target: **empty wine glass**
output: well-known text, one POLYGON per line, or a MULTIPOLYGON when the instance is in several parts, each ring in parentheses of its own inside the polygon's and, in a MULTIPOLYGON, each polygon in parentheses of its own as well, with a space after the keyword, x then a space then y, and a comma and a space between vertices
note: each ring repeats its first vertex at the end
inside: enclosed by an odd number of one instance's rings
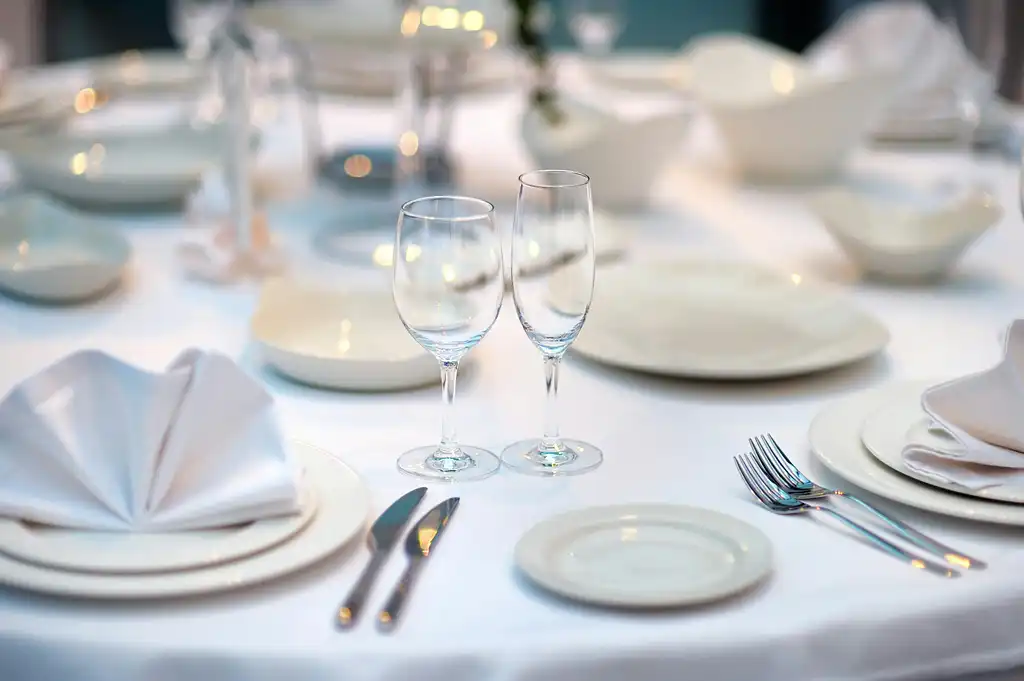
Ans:
POLYGON ((609 52, 620 35, 624 22, 621 0, 571 0, 568 4, 568 26, 573 38, 583 51, 595 54, 601 54, 609 52))
POLYGON ((520 187, 514 221, 511 262, 513 295, 518 316, 526 334, 543 355, 547 398, 543 437, 511 444, 502 454, 503 464, 519 472, 537 475, 558 475, 582 473, 600 465, 603 457, 599 448, 581 441, 561 439, 555 412, 561 359, 582 328, 593 297, 595 258, 590 178, 582 173, 564 170, 537 170, 520 176, 520 187))
POLYGON ((492 474, 500 467, 500 460, 487 450, 457 443, 452 414, 459 360, 490 330, 500 311, 504 290, 500 237, 495 224, 493 206, 484 200, 454 196, 437 196, 416 199, 403 204, 398 222, 393 260, 393 296, 399 316, 412 337, 439 360, 441 370, 443 405, 441 441, 439 445, 419 447, 403 454, 398 461, 399 470, 415 476, 452 481, 476 480, 492 474))
POLYGON ((180 45, 184 48, 186 56, 192 60, 201 60, 206 58, 209 54, 215 32, 228 16, 232 6, 232 0, 170 0, 170 25, 172 33, 180 45))

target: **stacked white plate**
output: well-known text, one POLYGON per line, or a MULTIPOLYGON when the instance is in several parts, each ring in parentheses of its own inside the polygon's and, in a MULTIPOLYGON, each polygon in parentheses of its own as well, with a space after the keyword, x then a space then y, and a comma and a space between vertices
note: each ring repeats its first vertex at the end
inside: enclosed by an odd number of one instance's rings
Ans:
POLYGON ((369 512, 369 493, 353 470, 328 453, 302 443, 293 443, 294 451, 306 471, 307 486, 302 497, 302 509, 300 514, 211 530, 159 534, 94 532, 47 527, 11 519, 0 519, 0 584, 51 594, 104 599, 147 599, 184 596, 233 589, 264 582, 309 566, 337 551, 362 532, 369 512))
POLYGON ((897 383, 843 399, 825 409, 813 420, 810 431, 810 442, 813 453, 826 467, 847 481, 867 491, 903 504, 946 515, 999 524, 1024 526, 1024 488, 1005 486, 971 489, 923 476, 904 464, 902 452, 910 434, 928 422, 920 404, 923 391, 937 382, 897 383))
MULTIPOLYGON (((750 264, 708 260, 629 261, 603 269, 598 280, 590 314, 572 350, 592 360, 632 370, 672 376, 724 380, 759 380, 811 373, 851 363, 878 353, 888 344, 889 334, 881 323, 829 288, 806 281, 799 274, 782 274, 750 264)), ((554 307, 568 304, 555 282, 552 293, 554 307)))

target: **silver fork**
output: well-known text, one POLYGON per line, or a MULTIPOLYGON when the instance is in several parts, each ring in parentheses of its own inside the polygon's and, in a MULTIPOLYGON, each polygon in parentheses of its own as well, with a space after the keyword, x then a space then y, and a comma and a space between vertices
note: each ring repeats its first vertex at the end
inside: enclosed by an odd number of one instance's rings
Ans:
POLYGON ((988 566, 985 562, 968 556, 936 540, 903 522, 888 515, 867 502, 844 491, 822 487, 809 479, 792 463, 770 434, 748 440, 755 459, 771 480, 791 496, 801 500, 811 500, 834 496, 848 499, 872 514, 907 541, 959 568, 981 570, 988 566))
POLYGON ((739 455, 734 457, 734 462, 746 486, 760 503, 774 513, 782 515, 788 515, 820 511, 837 519, 845 525, 860 534, 877 548, 917 569, 950 578, 961 577, 960 573, 947 566, 939 564, 928 558, 915 555, 894 544, 853 520, 829 507, 799 500, 791 496, 772 482, 753 460, 752 455, 739 455))

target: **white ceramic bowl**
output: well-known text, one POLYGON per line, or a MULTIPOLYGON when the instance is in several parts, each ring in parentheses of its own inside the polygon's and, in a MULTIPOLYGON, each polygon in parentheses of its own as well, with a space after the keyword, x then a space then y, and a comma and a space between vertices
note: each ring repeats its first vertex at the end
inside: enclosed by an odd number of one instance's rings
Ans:
POLYGON ((906 282, 928 281, 946 274, 971 244, 1000 219, 1003 210, 988 192, 976 189, 953 192, 947 189, 928 192, 907 187, 866 185, 834 188, 817 193, 808 200, 811 207, 846 254, 868 275, 887 280, 906 282))
POLYGON ((839 172, 850 153, 866 139, 892 96, 899 79, 898 73, 878 70, 842 75, 813 72, 798 56, 757 40, 740 36, 713 36, 695 41, 687 51, 693 93, 710 113, 735 163, 746 176, 775 181, 813 181, 839 172))
POLYGON ((535 108, 529 108, 522 118, 522 136, 536 168, 569 169, 585 173, 591 178, 592 195, 595 206, 611 209, 642 207, 648 203, 653 185, 669 161, 678 153, 691 119, 690 110, 681 110, 637 121, 625 120, 586 104, 562 97, 558 105, 564 117, 560 123, 553 125, 535 108))
POLYGON ((258 308, 250 323, 251 335, 264 361, 283 374, 300 382, 323 388, 358 391, 385 391, 419 387, 439 381, 440 373, 436 359, 414 341, 400 321, 390 295, 340 290, 284 279, 267 282, 262 292, 258 308))
POLYGON ((99 131, 90 133, 60 132, 5 137, 3 146, 10 154, 17 172, 24 183, 32 188, 75 203, 93 205, 147 205, 181 201, 197 187, 203 172, 217 162, 221 155, 220 131, 216 128, 201 130, 182 125, 152 130, 142 129, 99 131))
POLYGON ((17 296, 46 302, 67 303, 91 298, 113 287, 120 279, 132 252, 129 243, 119 231, 81 214, 67 210, 36 196, 21 196, 0 202, 0 289, 17 296))

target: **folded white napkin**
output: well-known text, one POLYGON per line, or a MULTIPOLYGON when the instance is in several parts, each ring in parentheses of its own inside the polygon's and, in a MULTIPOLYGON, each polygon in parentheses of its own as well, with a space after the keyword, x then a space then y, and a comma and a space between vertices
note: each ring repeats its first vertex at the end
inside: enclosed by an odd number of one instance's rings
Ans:
POLYGON ((189 349, 177 358, 164 373, 148 373, 97 350, 77 352, 22 382, 0 402, 0 515, 57 526, 112 531, 173 531, 216 527, 298 512, 302 473, 283 442, 273 418, 271 397, 230 359, 218 354, 189 349))
POLYGON ((928 389, 922 396, 922 407, 932 421, 912 427, 902 454, 905 465, 921 475, 974 490, 1003 486, 1007 487, 1024 486, 1024 352, 1024 320, 1016 320, 1006 334, 1004 358, 999 364, 987 371, 957 379, 928 389))
POLYGON ((958 116, 958 98, 968 93, 983 111, 994 99, 995 81, 968 51, 956 30, 939 21, 924 2, 916 0, 898 0, 893 2, 873 3, 849 11, 835 27, 808 49, 806 56, 813 68, 832 73, 849 73, 871 68, 899 68, 904 75, 902 88, 890 107, 888 123, 912 120, 933 120, 958 116))

